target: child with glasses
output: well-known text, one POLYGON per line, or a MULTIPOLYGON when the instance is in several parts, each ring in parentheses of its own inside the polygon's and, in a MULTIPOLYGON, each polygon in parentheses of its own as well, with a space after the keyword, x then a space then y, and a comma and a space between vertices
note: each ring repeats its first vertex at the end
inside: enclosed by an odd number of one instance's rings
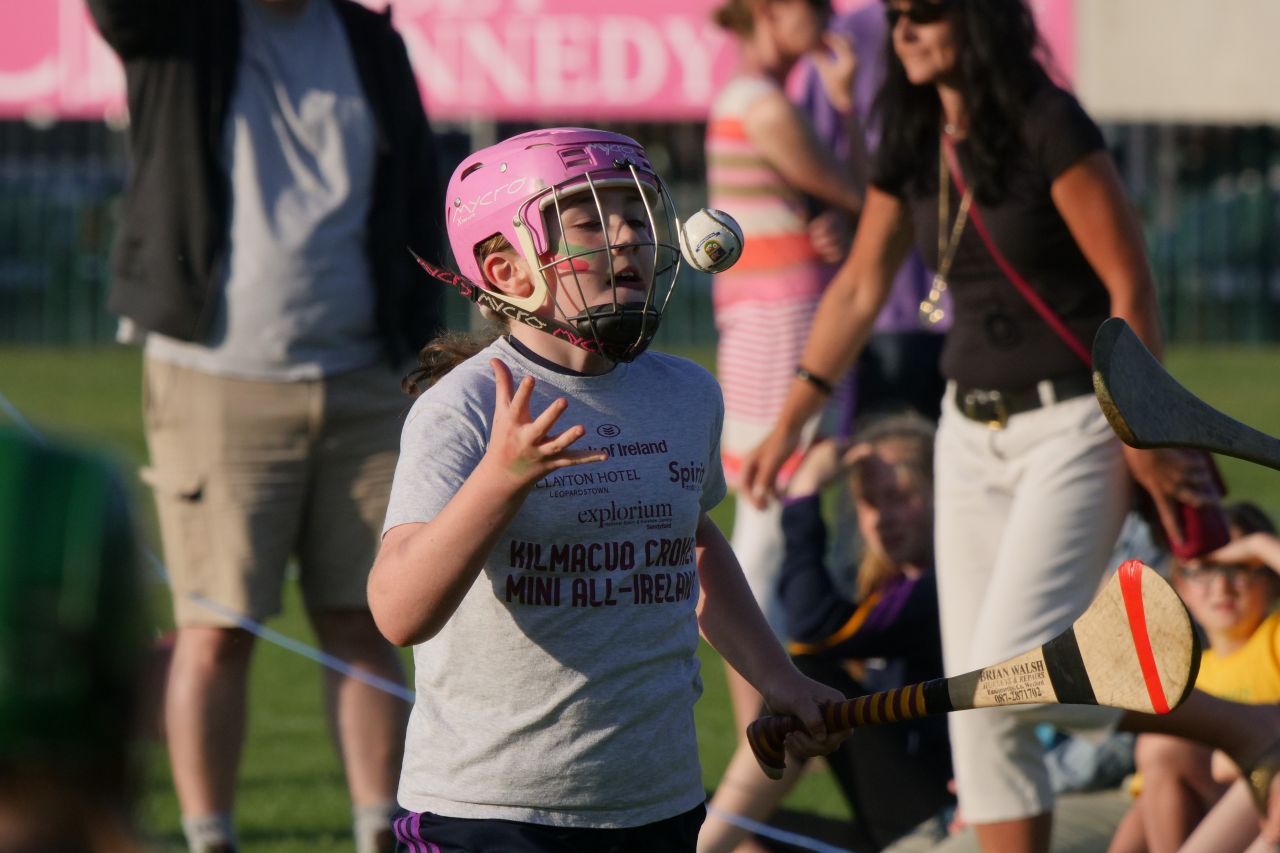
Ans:
MULTIPOLYGON (((1232 541, 1205 559, 1174 563, 1173 583, 1202 630, 1205 641, 1196 687, 1223 698, 1250 704, 1280 703, 1280 612, 1274 609, 1280 594, 1280 539, 1271 520, 1255 505, 1241 501, 1226 508, 1231 524, 1232 541)), ((1153 852, 1179 849, 1226 790, 1226 785, 1211 773, 1211 749, 1191 741, 1166 735, 1144 734, 1138 738, 1134 757, 1141 776, 1141 792, 1118 828, 1111 845, 1111 853, 1145 850, 1153 852)), ((1243 849, 1257 833, 1247 811, 1240 823, 1248 836, 1236 849, 1243 849)))

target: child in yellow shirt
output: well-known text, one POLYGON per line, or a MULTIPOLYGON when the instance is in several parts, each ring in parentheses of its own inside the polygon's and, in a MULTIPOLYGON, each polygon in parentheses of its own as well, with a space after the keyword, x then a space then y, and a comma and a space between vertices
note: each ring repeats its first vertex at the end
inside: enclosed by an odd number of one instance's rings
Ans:
MULTIPOLYGON (((1280 703, 1280 612, 1273 609, 1280 596, 1280 540, 1270 519, 1255 505, 1242 502, 1227 507, 1233 540, 1206 559, 1175 563, 1172 581, 1207 639, 1195 686, 1221 698, 1252 704, 1280 703)), ((1108 853, 1177 851, 1224 794, 1226 783, 1211 772, 1211 750, 1192 741, 1165 735, 1142 734, 1135 745, 1135 760, 1142 777, 1142 790, 1117 829, 1108 853)), ((1256 824, 1247 813, 1239 820, 1242 838, 1236 843, 1218 835, 1210 849, 1224 853, 1228 846, 1243 850, 1257 834, 1256 824)))

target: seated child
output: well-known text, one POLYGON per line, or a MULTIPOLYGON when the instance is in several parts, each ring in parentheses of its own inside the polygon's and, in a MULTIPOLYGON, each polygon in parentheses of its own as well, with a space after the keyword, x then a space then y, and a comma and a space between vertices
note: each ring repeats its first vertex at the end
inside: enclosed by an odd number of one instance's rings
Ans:
MULTIPOLYGON (((1280 612, 1272 612, 1280 591, 1280 546, 1271 520, 1255 505, 1243 502, 1227 506, 1233 541, 1205 559, 1174 563, 1173 582, 1207 641, 1195 686, 1222 698, 1253 704, 1280 702, 1280 612)), ((1110 853, 1177 851, 1222 795, 1226 787, 1211 774, 1211 749, 1191 741, 1166 735, 1140 734, 1134 756, 1141 776, 1141 791, 1111 840, 1110 853)), ((1250 840, 1257 835, 1257 823, 1247 814, 1241 824, 1250 840)), ((1205 849, 1224 850, 1223 845, 1205 849)))
MULTIPOLYGON (((794 656, 802 671, 853 696, 939 677, 943 673, 933 562, 933 424, 909 413, 872 421, 859 434, 854 445, 837 458, 834 447, 813 458, 812 480, 794 480, 782 514, 787 546, 779 588, 794 656), (864 550, 857 574, 857 598, 851 601, 839 596, 823 563, 826 535, 819 504, 818 488, 840 474, 848 476, 864 550)), ((855 730, 849 740, 827 759, 856 816, 860 849, 881 849, 953 801, 946 784, 952 778, 946 720, 939 717, 855 730)))
MULTIPOLYGON (((852 443, 829 440, 814 445, 790 482, 782 516, 786 547, 779 588, 793 655, 800 670, 853 696, 940 676, 942 668, 936 587, 932 570, 932 492, 933 424, 916 415, 893 415, 869 422, 852 443), (858 571, 855 600, 840 594, 825 564, 827 533, 821 506, 821 489, 841 477, 848 477, 864 551, 858 571)), ((846 745, 826 758, 856 818, 849 844, 860 850, 880 850, 936 813, 953 799, 946 789, 951 773, 946 721, 941 717, 854 730, 846 745)), ((719 807, 759 821, 767 817, 799 775, 799 762, 789 762, 787 776, 776 784, 731 763, 716 799, 719 807)), ((700 839, 699 851, 748 850, 751 844, 734 847, 745 832, 718 825, 700 839)))

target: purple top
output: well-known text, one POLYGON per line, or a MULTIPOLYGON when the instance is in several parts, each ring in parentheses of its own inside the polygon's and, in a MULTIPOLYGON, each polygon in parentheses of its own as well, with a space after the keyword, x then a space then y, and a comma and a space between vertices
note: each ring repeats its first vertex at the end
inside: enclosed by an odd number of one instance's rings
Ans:
POLYGON ((862 601, 847 600, 838 592, 825 565, 827 535, 818 494, 786 501, 781 512, 785 546, 782 569, 776 590, 783 607, 792 653, 813 655, 836 660, 883 658, 901 662, 900 674, 906 683, 939 677, 943 671, 936 583, 932 569, 912 579, 902 574, 882 584, 873 595, 862 601))
MULTIPOLYGON (((881 3, 873 2, 865 7, 834 16, 828 29, 851 40, 858 62, 854 83, 854 101, 868 154, 873 154, 879 143, 880 129, 871 123, 871 108, 885 77, 889 32, 881 3)), ((922 329, 918 317, 918 306, 928 293, 932 274, 925 266, 918 252, 912 248, 896 275, 889 295, 875 323, 875 332, 946 331, 950 317, 938 326, 922 329)), ((811 64, 806 60, 800 72, 803 76, 799 106, 807 112, 820 140, 829 146, 841 160, 847 160, 850 145, 840 114, 832 107, 811 64)))

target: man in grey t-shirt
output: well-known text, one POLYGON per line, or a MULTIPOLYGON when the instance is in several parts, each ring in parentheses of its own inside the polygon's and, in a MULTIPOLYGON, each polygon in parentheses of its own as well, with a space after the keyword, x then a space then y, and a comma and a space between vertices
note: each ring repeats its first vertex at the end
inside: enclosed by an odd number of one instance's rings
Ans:
MULTIPOLYGON (((400 367, 434 332, 431 289, 408 279, 403 245, 432 239, 433 228, 416 210, 438 208, 431 139, 403 44, 386 17, 349 0, 222 0, 167 4, 129 0, 89 0, 100 30, 124 61, 129 82, 134 172, 116 256, 112 304, 130 327, 146 336, 146 429, 152 464, 143 474, 155 491, 178 628, 166 702, 167 738, 184 827, 192 851, 236 850, 232 815, 236 777, 245 728, 246 680, 253 642, 238 618, 260 621, 280 611, 285 564, 296 559, 304 601, 323 650, 377 677, 402 681, 398 657, 379 635, 368 611, 365 588, 397 456, 399 419, 407 403, 399 390, 400 367)), ((330 671, 324 691, 352 798, 359 853, 388 848, 405 712, 401 699, 330 671)))

